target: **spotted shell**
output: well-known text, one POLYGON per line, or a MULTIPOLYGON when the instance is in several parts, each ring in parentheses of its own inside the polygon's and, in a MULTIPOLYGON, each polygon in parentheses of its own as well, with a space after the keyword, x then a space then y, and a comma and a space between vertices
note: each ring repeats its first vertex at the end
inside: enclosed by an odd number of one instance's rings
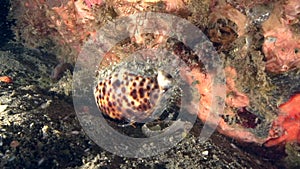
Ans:
POLYGON ((170 76, 160 70, 155 76, 146 77, 124 70, 117 72, 113 73, 107 78, 103 80, 99 81, 95 89, 95 99, 98 107, 102 113, 113 119, 130 121, 131 122, 143 122, 151 116, 154 111, 155 107, 159 102, 163 93, 167 89, 171 86, 170 76))

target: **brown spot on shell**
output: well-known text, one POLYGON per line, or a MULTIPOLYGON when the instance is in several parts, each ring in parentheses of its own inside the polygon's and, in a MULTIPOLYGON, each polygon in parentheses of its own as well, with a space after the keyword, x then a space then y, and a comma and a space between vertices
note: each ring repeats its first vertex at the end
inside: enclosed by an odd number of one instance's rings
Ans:
POLYGON ((116 79, 118 80, 114 81, 112 85, 115 90, 119 87, 120 87, 121 83, 120 84, 120 80, 116 79))
POLYGON ((148 84, 146 88, 148 91, 151 89, 150 85, 148 84))
POLYGON ((139 88, 138 92, 140 97, 143 98, 144 96, 144 89, 143 88, 139 88))
POLYGON ((122 93, 125 93, 126 91, 125 87, 122 87, 121 89, 122 93))
POLYGON ((101 112, 111 118, 120 120, 123 119, 131 120, 138 119, 143 119, 147 117, 151 114, 151 109, 156 102, 159 98, 159 87, 156 78, 146 77, 141 76, 130 73, 120 71, 114 74, 106 79, 99 82, 95 89, 95 96, 96 102, 101 112))
POLYGON ((137 93, 136 89, 133 89, 131 93, 129 94, 131 95, 133 99, 137 99, 137 93))

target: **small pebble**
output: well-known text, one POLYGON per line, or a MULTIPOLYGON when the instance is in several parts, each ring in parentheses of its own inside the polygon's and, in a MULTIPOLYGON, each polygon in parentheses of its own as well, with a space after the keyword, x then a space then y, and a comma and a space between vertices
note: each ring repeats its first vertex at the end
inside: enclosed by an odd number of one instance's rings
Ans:
POLYGON ((43 109, 45 109, 50 106, 50 105, 52 101, 53 100, 47 100, 47 102, 42 104, 41 107, 43 109))
POLYGON ((3 140, 1 135, 0 138, 0 146, 3 146, 3 140))
POLYGON ((41 158, 38 162, 38 166, 40 166, 45 160, 45 158, 41 158))
POLYGON ((202 155, 206 156, 210 153, 207 151, 208 150, 204 151, 203 150, 202 155))
POLYGON ((77 135, 81 132, 77 131, 71 131, 71 134, 76 135, 77 135))
POLYGON ((9 105, 0 105, 0 113, 4 112, 8 106, 9 105))
POLYGON ((50 126, 45 125, 45 127, 44 125, 42 129, 41 129, 43 134, 43 138, 44 138, 48 137, 49 127, 50 126))

